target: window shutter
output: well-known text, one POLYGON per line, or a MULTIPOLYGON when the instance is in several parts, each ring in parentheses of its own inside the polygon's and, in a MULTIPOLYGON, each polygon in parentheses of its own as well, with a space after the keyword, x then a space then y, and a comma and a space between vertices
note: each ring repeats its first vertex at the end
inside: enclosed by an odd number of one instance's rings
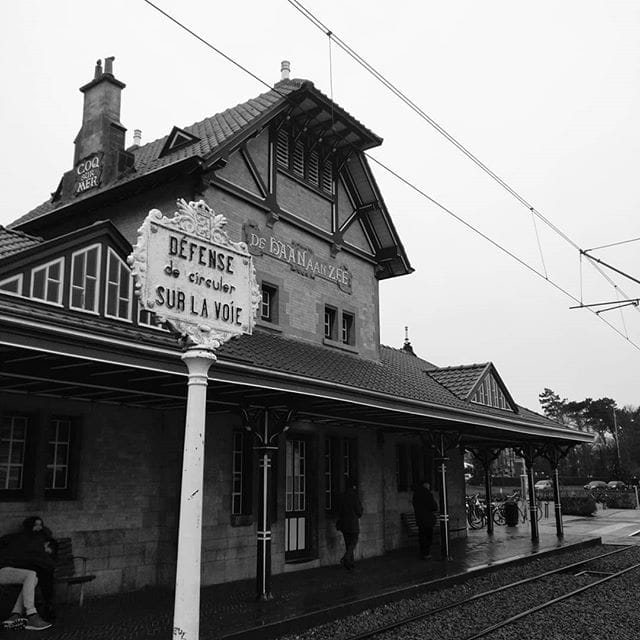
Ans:
POLYGON ((287 131, 281 128, 278 132, 276 147, 276 159, 278 164, 286 168, 289 166, 289 139, 287 131))

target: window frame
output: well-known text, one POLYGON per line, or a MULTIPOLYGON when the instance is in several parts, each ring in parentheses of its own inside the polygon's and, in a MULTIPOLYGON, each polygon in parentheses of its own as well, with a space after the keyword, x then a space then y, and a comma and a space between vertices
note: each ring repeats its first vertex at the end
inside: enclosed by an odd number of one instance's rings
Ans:
POLYGON ((0 413, 0 429, 4 428, 4 422, 7 417, 12 418, 18 417, 26 419, 26 429, 25 433, 22 465, 22 482, 20 488, 6 488, 0 487, 0 502, 24 502, 32 499, 33 495, 35 468, 35 446, 37 439, 34 433, 36 421, 34 413, 13 408, 0 413))
POLYGON ((261 285, 260 320, 267 323, 276 325, 279 324, 279 292, 278 287, 268 282, 262 282, 261 285), (268 304, 269 310, 268 316, 266 316, 264 312, 265 304, 265 294, 267 294, 269 298, 268 304))
POLYGON ((63 256, 32 268, 30 274, 30 291, 29 298, 45 304, 61 307, 63 306, 64 272, 65 274, 65 259, 63 256), (44 298, 35 297, 34 293, 35 274, 45 269, 44 298), (47 300, 50 281, 57 282, 58 286, 58 295, 56 301, 47 300), (51 266, 55 264, 60 265, 60 277, 59 282, 49 277, 49 273, 51 266))
POLYGON ((254 463, 253 434, 242 429, 237 428, 232 431, 232 451, 230 485, 230 503, 229 507, 232 526, 245 526, 253 524, 253 469, 254 463), (240 491, 234 491, 235 478, 239 479, 240 491), (239 509, 235 509, 234 499, 237 495, 239 499, 239 509), (236 466, 239 460, 240 469, 236 466))
POLYGON ((340 337, 341 343, 350 346, 355 346, 355 322, 356 318, 354 313, 342 311, 340 337), (344 327, 346 323, 348 326, 344 327))
POLYGON ((336 341, 337 335, 337 323, 338 313, 337 308, 331 305, 325 304, 323 314, 323 335, 325 339, 336 341))
MULTIPOLYGON (((99 242, 93 244, 73 252, 71 255, 71 264, 69 286, 69 309, 95 315, 100 315, 100 283, 102 268, 102 246, 99 242), (82 254, 86 254, 97 248, 95 281, 94 294, 94 306, 93 310, 84 308, 84 306, 73 306, 73 300, 74 290, 78 288, 74 283, 75 267, 75 261, 76 257, 82 254)), ((85 304, 86 298, 86 291, 87 277, 86 268, 87 262, 85 256, 83 279, 82 294, 83 304, 85 304)))
POLYGON ((5 294, 14 296, 23 297, 24 285, 24 277, 22 273, 0 280, 0 292, 5 294), (3 288, 3 285, 11 284, 12 282, 16 282, 17 291, 12 291, 8 289, 3 288))
POLYGON ((47 421, 43 426, 41 439, 45 441, 46 449, 46 455, 43 467, 45 475, 44 488, 44 496, 45 500, 72 500, 76 499, 78 490, 78 475, 80 463, 80 419, 74 416, 57 414, 51 414, 47 416, 47 421), (47 487, 47 476, 49 464, 49 429, 54 421, 63 421, 68 422, 69 430, 69 434, 67 442, 67 486, 63 488, 47 487))
POLYGON ((124 322, 132 323, 133 293, 133 279, 131 271, 125 261, 110 247, 108 247, 106 265, 104 285, 104 316, 108 318, 124 322), (124 299, 121 294, 123 267, 127 275, 128 281, 127 314, 125 318, 119 315, 113 315, 108 312, 110 297, 110 285, 116 285, 116 310, 119 311, 120 303, 124 299), (118 262, 118 282, 115 283, 110 280, 111 262, 112 257, 118 262))

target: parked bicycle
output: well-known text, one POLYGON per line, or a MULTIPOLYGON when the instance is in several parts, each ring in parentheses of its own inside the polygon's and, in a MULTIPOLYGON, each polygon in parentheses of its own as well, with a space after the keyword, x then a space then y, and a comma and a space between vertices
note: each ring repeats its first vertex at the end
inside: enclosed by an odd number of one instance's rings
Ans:
MULTIPOLYGON (((519 514, 519 518, 523 523, 528 521, 529 515, 529 504, 527 500, 523 500, 518 491, 514 491, 514 493, 507 496, 503 502, 495 503, 493 518, 494 523, 498 525, 504 525, 506 521, 505 514, 505 505, 507 502, 515 504, 517 506, 519 514)), ((540 504, 536 502, 536 520, 539 521, 542 517, 542 508, 540 504)))
POLYGON ((480 499, 478 493, 471 496, 466 496, 466 517, 470 528, 475 529, 483 528, 486 524, 487 518, 485 502, 480 499))

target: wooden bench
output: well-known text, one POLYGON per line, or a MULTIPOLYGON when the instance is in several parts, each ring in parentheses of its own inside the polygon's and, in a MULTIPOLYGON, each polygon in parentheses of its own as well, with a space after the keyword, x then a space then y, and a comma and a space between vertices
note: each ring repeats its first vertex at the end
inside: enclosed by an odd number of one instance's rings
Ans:
POLYGON ((417 537, 419 533, 414 512, 402 512, 401 515, 401 520, 410 538, 411 537, 417 537))
POLYGON ((56 565, 54 573, 55 582, 67 585, 65 600, 68 602, 69 589, 71 585, 80 585, 79 606, 82 607, 84 598, 84 585, 89 582, 93 581, 97 576, 93 574, 87 574, 86 569, 87 561, 87 557, 73 555, 71 538, 57 538, 58 550, 56 565))

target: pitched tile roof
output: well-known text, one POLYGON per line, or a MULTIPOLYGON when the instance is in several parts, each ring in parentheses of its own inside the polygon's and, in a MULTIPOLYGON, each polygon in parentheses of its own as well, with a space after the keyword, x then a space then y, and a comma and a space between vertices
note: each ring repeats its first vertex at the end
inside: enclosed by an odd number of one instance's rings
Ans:
POLYGON ((432 378, 444 386, 461 399, 466 400, 472 388, 490 365, 490 363, 484 363, 440 368, 430 371, 429 374, 432 378))
MULTIPOLYGON (((356 355, 257 329, 253 335, 244 335, 226 342, 217 352, 219 363, 241 363, 260 370, 267 370, 295 376, 298 381, 305 379, 329 382, 355 394, 372 392, 385 395, 400 403, 405 400, 486 417, 496 417, 544 427, 563 427, 543 416, 527 410, 515 415, 495 408, 471 403, 461 399, 433 378, 434 370, 433 364, 403 350, 381 346, 381 361, 362 358, 356 355)), ((133 344, 141 344, 179 351, 176 339, 170 334, 55 308, 25 299, 2 296, 2 310, 14 317, 64 325, 68 329, 92 333, 103 339, 126 340, 133 344)), ((469 369, 478 368, 482 365, 470 365, 469 369)))
POLYGON ((8 229, 0 224, 0 259, 21 251, 42 242, 42 238, 28 235, 22 232, 8 229))
MULTIPOLYGON (((134 154, 134 170, 122 175, 118 180, 109 183, 98 189, 86 192, 74 198, 73 203, 87 199, 136 179, 142 176, 193 157, 206 158, 236 136, 241 134, 261 117, 266 118, 286 101, 291 94, 303 88, 311 89, 317 96, 330 102, 330 99, 314 87, 312 82, 302 79, 291 79, 278 82, 272 89, 252 99, 188 126, 182 128, 200 140, 192 144, 181 146, 169 153, 161 154, 170 134, 154 141, 138 147, 131 147, 126 150, 134 154)), ((68 204, 69 200, 54 202, 50 199, 22 216, 10 224, 12 228, 45 215, 68 204)), ((354 118, 343 111, 346 116, 373 137, 378 138, 354 118)), ((335 109, 342 111, 336 104, 335 109)))

